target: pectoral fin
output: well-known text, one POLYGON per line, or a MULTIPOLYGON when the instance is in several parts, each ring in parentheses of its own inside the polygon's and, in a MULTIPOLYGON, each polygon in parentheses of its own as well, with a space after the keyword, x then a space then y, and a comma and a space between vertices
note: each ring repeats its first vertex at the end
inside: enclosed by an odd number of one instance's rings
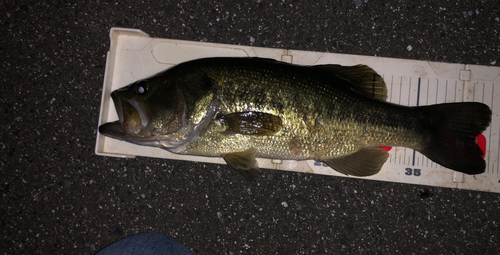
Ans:
POLYGON ((257 176, 258 170, 258 164, 255 159, 256 153, 256 148, 251 148, 251 149, 241 152, 228 153, 223 156, 223 158, 226 162, 230 169, 238 173, 243 176, 246 180, 251 181, 257 176))
POLYGON ((358 176, 360 177, 373 175, 379 172, 382 166, 388 158, 389 154, 385 150, 378 148, 364 148, 354 153, 346 156, 322 161, 335 170, 341 173, 348 175, 358 176))
POLYGON ((235 133, 247 135, 271 135, 281 130, 282 126, 282 122, 280 117, 268 113, 258 112, 254 112, 251 111, 247 112, 240 112, 223 115, 219 118, 220 122, 227 127, 226 131, 230 133, 235 133))

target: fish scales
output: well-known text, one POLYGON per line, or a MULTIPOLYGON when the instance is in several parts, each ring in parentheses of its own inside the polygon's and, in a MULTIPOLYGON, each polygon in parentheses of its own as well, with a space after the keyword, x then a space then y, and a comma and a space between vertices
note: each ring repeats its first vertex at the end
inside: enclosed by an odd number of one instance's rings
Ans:
POLYGON ((247 136, 239 134, 228 135, 223 132, 223 128, 217 120, 212 121, 206 133, 202 134, 182 151, 177 153, 196 154, 208 156, 216 156, 228 151, 243 151, 253 147, 257 149, 259 157, 287 159, 317 159, 335 157, 346 155, 368 146, 396 145, 417 146, 421 136, 407 132, 417 126, 418 121, 409 121, 408 113, 412 109, 406 109, 361 96, 334 85, 336 80, 326 83, 320 79, 307 76, 293 70, 274 70, 266 66, 260 67, 225 65, 212 65, 201 69, 216 83, 221 103, 221 114, 252 111, 263 112, 282 117, 283 127, 277 134, 269 136, 247 136))

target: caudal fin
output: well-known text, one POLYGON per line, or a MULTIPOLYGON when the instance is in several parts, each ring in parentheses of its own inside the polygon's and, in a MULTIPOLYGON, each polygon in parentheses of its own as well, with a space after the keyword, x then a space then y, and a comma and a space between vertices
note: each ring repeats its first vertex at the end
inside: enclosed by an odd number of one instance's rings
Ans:
POLYGON ((450 103, 419 107, 418 108, 425 112, 431 125, 431 134, 423 149, 418 150, 423 154, 435 162, 445 167, 467 174, 479 174, 485 172, 486 163, 482 157, 483 153, 477 144, 475 138, 485 130, 490 124, 492 112, 488 106, 484 104, 475 102, 464 102, 460 103, 450 103))

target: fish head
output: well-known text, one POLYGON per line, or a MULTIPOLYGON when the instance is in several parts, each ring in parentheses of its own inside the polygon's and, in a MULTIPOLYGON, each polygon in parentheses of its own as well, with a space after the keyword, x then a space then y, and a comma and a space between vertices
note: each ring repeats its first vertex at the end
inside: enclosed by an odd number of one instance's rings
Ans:
POLYGON ((177 134, 181 130, 187 126, 188 122, 186 115, 187 109, 185 100, 181 89, 172 81, 159 77, 153 77, 146 79, 137 81, 125 87, 115 90, 111 94, 119 120, 117 121, 104 124, 99 127, 99 132, 106 136, 140 145, 153 146, 162 146, 160 140, 173 140, 178 141, 183 135, 177 134))

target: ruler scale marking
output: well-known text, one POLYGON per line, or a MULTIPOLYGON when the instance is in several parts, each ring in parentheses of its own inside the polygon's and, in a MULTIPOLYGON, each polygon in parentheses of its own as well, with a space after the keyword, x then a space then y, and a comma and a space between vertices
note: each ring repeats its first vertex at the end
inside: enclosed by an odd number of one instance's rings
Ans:
POLYGON ((407 103, 408 101, 408 106, 410 106, 411 102, 410 104, 411 100, 410 101, 411 92, 411 76, 409 79, 409 83, 408 87, 409 86, 408 92, 408 96, 407 103))
POLYGON ((454 102, 458 101, 457 100, 457 81, 455 81, 455 89, 454 102))
POLYGON ((416 106, 419 106, 420 96, 420 90, 421 82, 421 78, 418 78, 418 82, 417 93, 417 101, 416 106))
POLYGON ((390 97, 389 101, 392 102, 392 93, 393 89, 392 91, 393 87, 393 80, 394 76, 392 74, 391 79, 391 90, 390 97))
POLYGON ((426 105, 430 104, 428 102, 429 96, 430 82, 430 78, 428 78, 427 91, 426 101, 426 105))
MULTIPOLYGON (((416 104, 417 108, 419 106, 420 94, 421 79, 419 76, 418 80, 417 89, 417 100, 416 104)), ((417 151, 413 150, 413 155, 412 166, 415 166, 415 160, 416 152, 417 151)), ((418 166, 418 163, 417 164, 418 166)))
MULTIPOLYGON (((488 152, 491 152, 491 143, 492 139, 491 138, 492 133, 492 129, 490 126, 489 135, 489 141, 490 141, 488 145, 488 152)), ((491 108, 493 111, 494 105, 494 83, 492 86, 491 108)), ((491 153, 488 153, 488 163, 490 163, 491 155, 491 153)), ((493 174, 494 168, 494 166, 491 166, 491 171, 493 174)), ((498 168, 497 170, 497 175, 498 173, 498 168)))
POLYGON ((472 101, 475 102, 475 97, 476 83, 474 83, 473 87, 474 89, 473 90, 472 101))
POLYGON ((402 84, 403 77, 401 76, 399 87, 399 99, 398 104, 401 104, 401 98, 402 84))
POLYGON ((484 96, 485 84, 483 81, 483 89, 482 94, 482 98, 481 102, 484 103, 484 96))
POLYGON ((440 80, 436 79, 436 93, 435 104, 439 103, 438 102, 438 98, 439 90, 438 92, 439 86, 439 81, 440 80))
POLYGON ((446 80, 445 89, 446 89, 445 92, 445 102, 447 102, 448 88, 448 80, 446 80))

